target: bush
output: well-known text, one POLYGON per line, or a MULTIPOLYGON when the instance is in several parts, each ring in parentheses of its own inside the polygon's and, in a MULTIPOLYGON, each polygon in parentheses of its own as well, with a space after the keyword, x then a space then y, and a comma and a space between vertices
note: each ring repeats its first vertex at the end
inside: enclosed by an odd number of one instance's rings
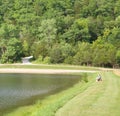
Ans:
POLYGON ((55 46, 52 50, 50 54, 51 63, 62 63, 64 61, 64 57, 63 57, 61 48, 60 48, 57 46, 55 46))
POLYGON ((34 62, 36 63, 42 63, 43 61, 43 56, 39 55, 38 59, 34 62))
POLYGON ((50 61, 50 57, 45 57, 43 61, 44 64, 50 64, 51 62, 50 61))
POLYGON ((72 56, 68 56, 64 61, 65 64, 72 64, 73 62, 73 57, 72 56))

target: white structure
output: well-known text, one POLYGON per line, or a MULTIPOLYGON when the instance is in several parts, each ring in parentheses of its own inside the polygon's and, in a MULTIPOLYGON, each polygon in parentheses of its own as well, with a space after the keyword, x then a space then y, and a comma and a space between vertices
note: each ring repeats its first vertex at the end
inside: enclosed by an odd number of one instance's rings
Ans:
POLYGON ((32 56, 28 56, 30 57, 26 57, 22 58, 22 63, 25 64, 31 64, 29 60, 34 57, 32 56))

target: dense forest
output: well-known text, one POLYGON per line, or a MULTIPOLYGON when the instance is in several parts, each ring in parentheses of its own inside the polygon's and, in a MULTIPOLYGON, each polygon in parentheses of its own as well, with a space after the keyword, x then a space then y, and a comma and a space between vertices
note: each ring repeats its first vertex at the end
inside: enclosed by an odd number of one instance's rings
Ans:
POLYGON ((13 63, 20 62, 22 57, 29 56, 33 55, 35 63, 59 63, 79 65, 100 66, 106 66, 110 67, 119 66, 120 62, 120 0, 0 0, 0 63, 13 63))

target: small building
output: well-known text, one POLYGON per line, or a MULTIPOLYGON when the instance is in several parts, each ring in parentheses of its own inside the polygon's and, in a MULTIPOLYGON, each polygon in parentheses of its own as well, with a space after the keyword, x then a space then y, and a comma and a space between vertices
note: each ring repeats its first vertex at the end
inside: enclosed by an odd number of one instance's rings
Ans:
POLYGON ((25 64, 31 64, 30 59, 34 57, 32 56, 28 56, 30 57, 26 57, 22 58, 22 63, 25 64))

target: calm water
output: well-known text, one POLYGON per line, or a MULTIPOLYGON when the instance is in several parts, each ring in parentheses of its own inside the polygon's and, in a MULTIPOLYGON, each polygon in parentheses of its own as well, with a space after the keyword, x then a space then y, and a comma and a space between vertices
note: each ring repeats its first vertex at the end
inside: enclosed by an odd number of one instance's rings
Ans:
POLYGON ((65 89, 71 86, 80 80, 80 76, 72 75, 59 75, 51 74, 53 75, 39 74, 0 74, 0 115, 1 115, 6 112, 10 111, 10 110, 20 106, 26 105, 30 104, 35 103, 36 100, 39 99, 43 98, 48 95, 53 94, 60 91, 61 90, 65 89))

